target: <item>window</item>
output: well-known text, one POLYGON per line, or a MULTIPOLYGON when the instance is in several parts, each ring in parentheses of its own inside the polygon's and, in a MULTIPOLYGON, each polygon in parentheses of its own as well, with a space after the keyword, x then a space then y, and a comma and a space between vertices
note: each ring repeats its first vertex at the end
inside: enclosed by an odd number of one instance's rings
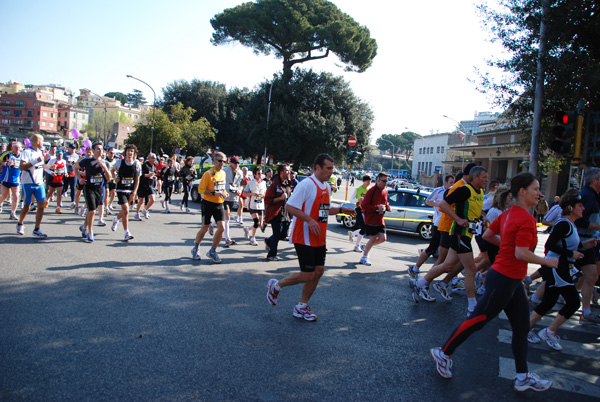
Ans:
POLYGON ((14 116, 20 117, 21 115, 22 117, 22 111, 20 110, 15 110, 14 112, 14 116))
POLYGON ((17 125, 21 125, 23 124, 23 120, 14 120, 14 124, 17 125))
POLYGON ((441 153, 444 153, 445 151, 445 147, 443 146, 441 146, 441 153))
POLYGON ((27 117, 33 117, 33 115, 32 111, 28 111, 27 113, 27 117))
POLYGON ((3 109, 2 111, 2 115, 5 116, 9 116, 10 114, 10 110, 3 109))
POLYGON ((48 113, 46 112, 42 112, 42 116, 45 117, 49 116, 48 115, 48 113))
POLYGON ((6 100, 6 102, 5 102, 7 105, 12 103, 9 101, 11 100, 6 100))
POLYGON ((54 113, 50 113, 50 117, 53 118, 54 118, 54 113))
POLYGON ((33 106, 37 106, 37 102, 35 100, 33 103, 33 106))
POLYGON ((54 123, 51 122, 49 123, 50 127, 54 127, 54 123))
POLYGON ((24 101, 20 100, 16 100, 18 101, 15 101, 15 105, 24 106, 24 101))
POLYGON ((2 119, 1 122, 3 125, 7 125, 10 124, 10 119, 2 119))
POLYGON ((41 125, 45 127, 47 125, 45 121, 43 121, 41 125))
POLYGON ((58 113, 57 117, 60 118, 61 116, 61 112, 58 112, 58 113))

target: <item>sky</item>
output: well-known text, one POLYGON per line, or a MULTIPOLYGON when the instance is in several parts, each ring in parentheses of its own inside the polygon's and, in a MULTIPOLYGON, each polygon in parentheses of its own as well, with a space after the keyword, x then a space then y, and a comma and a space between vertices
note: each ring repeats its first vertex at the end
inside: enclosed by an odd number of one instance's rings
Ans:
MULTIPOLYGON (((159 98, 164 87, 173 81, 198 79, 225 84, 228 89, 236 87, 254 89, 259 83, 270 79, 283 68, 281 60, 268 56, 254 54, 251 49, 238 44, 214 46, 210 41, 213 30, 209 21, 215 14, 244 2, 237 0, 139 0, 86 2, 67 0, 44 1, 40 0, 18 1, 0 0, 0 12, 4 17, 0 30, 13 45, 5 48, 0 65, 0 82, 16 81, 25 84, 56 84, 70 88, 78 94, 79 89, 86 88, 101 95, 110 92, 130 93, 134 89, 142 90, 149 104, 153 101, 152 90, 125 75, 132 75, 151 85, 159 98)), ((454 130, 457 124, 443 115, 456 120, 471 120, 476 112, 501 110, 492 108, 490 97, 477 91, 472 81, 477 81, 476 68, 488 72, 485 60, 501 56, 503 49, 489 41, 490 34, 483 29, 474 2, 484 0, 395 0, 333 0, 339 8, 369 30, 378 43, 378 53, 371 67, 363 73, 344 72, 336 56, 303 64, 303 68, 325 71, 344 77, 359 98, 370 105, 375 117, 371 142, 383 134, 398 134, 409 130, 424 135, 454 130)))

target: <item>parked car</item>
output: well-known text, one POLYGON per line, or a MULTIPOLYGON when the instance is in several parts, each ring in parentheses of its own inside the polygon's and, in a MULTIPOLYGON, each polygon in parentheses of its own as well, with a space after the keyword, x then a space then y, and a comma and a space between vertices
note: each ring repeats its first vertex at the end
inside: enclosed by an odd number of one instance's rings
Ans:
MULTIPOLYGON (((424 240, 430 240, 432 236, 432 223, 434 208, 429 206, 425 202, 430 193, 426 192, 408 189, 398 189, 394 190, 388 190, 388 200, 392 210, 391 212, 386 212, 384 219, 387 230, 388 229, 417 233, 424 240)), ((336 220, 341 223, 347 228, 352 230, 357 228, 356 218, 338 213, 336 220)), ((354 208, 355 204, 345 202, 342 206, 354 208)))

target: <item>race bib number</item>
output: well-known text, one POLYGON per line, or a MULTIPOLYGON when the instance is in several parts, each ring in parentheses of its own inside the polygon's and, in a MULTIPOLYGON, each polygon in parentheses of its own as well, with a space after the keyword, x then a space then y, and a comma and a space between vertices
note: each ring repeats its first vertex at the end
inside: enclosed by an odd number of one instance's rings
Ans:
POLYGON ((321 203, 319 209, 319 215, 318 222, 327 222, 328 220, 329 214, 330 204, 325 204, 321 203))
POLYGON ((134 179, 132 178, 124 178, 120 180, 123 185, 133 185, 134 183, 134 179))
POLYGON ((215 182, 214 185, 214 190, 218 192, 220 191, 221 192, 225 191, 225 182, 215 182))
POLYGON ((168 176, 167 181, 171 182, 175 180, 175 177, 173 176, 168 176))
POLYGON ((101 184, 103 181, 103 176, 95 176, 91 178, 90 179, 90 183, 95 184, 101 184))

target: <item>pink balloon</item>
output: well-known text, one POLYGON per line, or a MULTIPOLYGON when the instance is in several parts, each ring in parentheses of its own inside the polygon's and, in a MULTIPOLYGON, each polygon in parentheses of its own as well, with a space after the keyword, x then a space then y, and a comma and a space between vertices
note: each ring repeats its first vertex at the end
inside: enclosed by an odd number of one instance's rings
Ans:
POLYGON ((30 147, 31 145, 31 143, 29 139, 27 137, 26 139, 25 137, 24 142, 25 147, 30 147))
POLYGON ((88 148, 92 146, 92 142, 88 139, 86 139, 83 143, 84 147, 87 148, 88 148))
POLYGON ((71 132, 72 136, 74 139, 78 139, 80 134, 78 130, 76 129, 72 129, 71 132))

